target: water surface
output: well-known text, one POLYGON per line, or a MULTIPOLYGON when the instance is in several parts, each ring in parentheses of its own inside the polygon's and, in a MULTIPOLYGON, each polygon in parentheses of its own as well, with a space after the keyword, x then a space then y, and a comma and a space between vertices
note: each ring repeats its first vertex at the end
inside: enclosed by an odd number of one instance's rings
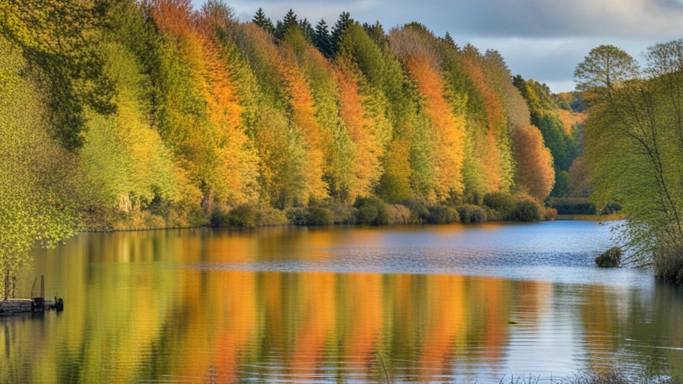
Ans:
POLYGON ((615 368, 625 372, 680 375, 683 350, 683 293, 678 290, 654 284, 651 271, 596 269, 592 259, 612 245, 610 228, 593 222, 560 221, 535 224, 502 224, 375 228, 335 228, 331 229, 269 228, 250 231, 208 230, 179 230, 80 235, 54 250, 36 252, 35 269, 23 281, 24 294, 29 296, 34 275, 46 275, 46 294, 65 298, 64 313, 0 321, 0 345, 4 345, 4 359, 0 359, 1 382, 378 382, 388 376, 392 382, 498 382, 504 374, 563 377, 587 369, 600 371, 615 368))

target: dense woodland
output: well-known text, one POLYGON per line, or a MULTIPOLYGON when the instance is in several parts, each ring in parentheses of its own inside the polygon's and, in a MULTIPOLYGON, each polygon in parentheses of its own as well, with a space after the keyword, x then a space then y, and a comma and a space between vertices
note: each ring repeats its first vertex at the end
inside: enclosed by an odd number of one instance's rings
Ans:
POLYGON ((259 9, 251 22, 238 22, 227 4, 213 0, 194 10, 189 0, 111 1, 21 0, 0 3, 0 217, 0 258, 7 277, 27 262, 27 251, 37 243, 48 246, 82 230, 108 230, 200 226, 308 225, 479 222, 489 220, 540 220, 554 213, 543 205, 549 197, 588 196, 583 156, 583 102, 579 94, 553 95, 544 84, 512 75, 498 52, 457 45, 449 35, 437 37, 424 25, 413 23, 386 31, 380 23, 362 25, 345 12, 332 24, 299 19, 293 10, 274 22, 259 9))

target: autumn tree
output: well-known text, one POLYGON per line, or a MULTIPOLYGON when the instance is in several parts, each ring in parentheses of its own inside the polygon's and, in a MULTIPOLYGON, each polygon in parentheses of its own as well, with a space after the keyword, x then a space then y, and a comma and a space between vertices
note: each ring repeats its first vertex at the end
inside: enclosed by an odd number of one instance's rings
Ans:
POLYGON ((544 145, 541 133, 535 126, 518 126, 513 130, 512 141, 515 161, 517 166, 516 175, 516 183, 519 189, 533 197, 540 202, 543 202, 550 192, 553 186, 555 173, 554 173, 552 156, 548 148, 544 145))
MULTIPOLYGON (((463 192, 462 170, 464 155, 465 116, 454 114, 453 107, 449 104, 445 96, 446 88, 443 75, 440 69, 440 61, 435 51, 429 48, 428 39, 437 40, 434 36, 426 30, 418 30, 406 27, 400 30, 393 30, 390 36, 390 43, 392 48, 402 60, 407 71, 422 99, 425 113, 429 121, 429 128, 432 139, 428 146, 432 152, 426 154, 434 165, 434 178, 427 186, 426 194, 432 201, 443 201, 450 197, 451 192, 459 194, 463 192)), ((413 152, 419 152, 416 147, 413 152)))

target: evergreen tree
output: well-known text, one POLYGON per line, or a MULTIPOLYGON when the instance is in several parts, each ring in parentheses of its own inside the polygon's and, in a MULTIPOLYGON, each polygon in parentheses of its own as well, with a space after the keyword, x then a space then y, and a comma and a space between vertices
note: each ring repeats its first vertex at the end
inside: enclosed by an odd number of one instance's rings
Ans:
POLYGON ((277 21, 275 29, 275 37, 280 40, 284 39, 286 32, 292 27, 299 27, 299 22, 297 16, 291 8, 284 17, 282 21, 277 21))
POLYGON ((446 33, 443 39, 446 43, 453 47, 458 48, 456 43, 454 41, 449 32, 446 32, 446 33))
POLYGON ((363 23, 363 28, 371 39, 375 42, 378 46, 383 47, 387 44, 388 41, 383 27, 379 21, 376 21, 376 23, 371 25, 367 23, 363 23))
POLYGON ((273 33, 275 29, 271 20, 265 16, 265 14, 262 8, 259 8, 253 18, 252 22, 264 30, 270 33, 273 33))
POLYGON ((342 12, 340 15, 338 20, 332 30, 331 34, 332 46, 334 50, 335 54, 336 54, 339 48, 339 43, 343 34, 346 30, 353 22, 348 12, 342 12))
POLYGON ((334 54, 334 48, 332 44, 332 41, 327 24, 324 19, 321 19, 316 26, 313 38, 313 43, 316 48, 326 57, 331 58, 334 54))
POLYGON ((313 43, 315 32, 311 24, 307 19, 307 18, 302 19, 304 20, 299 21, 299 27, 304 37, 308 43, 313 43))

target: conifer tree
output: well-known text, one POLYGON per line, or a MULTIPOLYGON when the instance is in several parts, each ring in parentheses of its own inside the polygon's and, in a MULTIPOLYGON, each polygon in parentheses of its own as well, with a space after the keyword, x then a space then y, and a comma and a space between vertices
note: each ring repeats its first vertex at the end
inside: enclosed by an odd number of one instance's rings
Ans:
POLYGON ((324 19, 321 19, 316 26, 313 38, 313 44, 325 57, 330 58, 334 55, 334 49, 329 31, 327 24, 324 19))
POLYGON ((444 37, 443 40, 448 44, 451 46, 458 48, 457 45, 451 36, 449 32, 446 32, 444 37))
POLYGON ((308 18, 304 18, 304 19, 299 21, 299 27, 301 30, 302 34, 307 42, 309 43, 313 43, 313 39, 315 34, 315 32, 311 24, 307 19, 308 18))
POLYGON ((363 23, 363 28, 371 39, 380 47, 384 47, 388 41, 386 34, 380 22, 376 20, 376 23, 371 25, 367 23, 363 23))
POLYGON ((299 27, 299 22, 297 16, 291 8, 284 17, 282 21, 277 21, 275 29, 275 37, 279 40, 283 39, 288 29, 292 27, 299 27))
POLYGON ((270 33, 274 33, 274 27, 272 21, 268 18, 266 17, 264 12, 262 8, 259 8, 254 16, 252 20, 253 23, 260 27, 264 30, 270 33))
POLYGON ((332 30, 331 35, 332 44, 335 54, 338 50, 338 48, 341 37, 346 30, 353 22, 348 12, 342 12, 340 15, 338 20, 332 30))

